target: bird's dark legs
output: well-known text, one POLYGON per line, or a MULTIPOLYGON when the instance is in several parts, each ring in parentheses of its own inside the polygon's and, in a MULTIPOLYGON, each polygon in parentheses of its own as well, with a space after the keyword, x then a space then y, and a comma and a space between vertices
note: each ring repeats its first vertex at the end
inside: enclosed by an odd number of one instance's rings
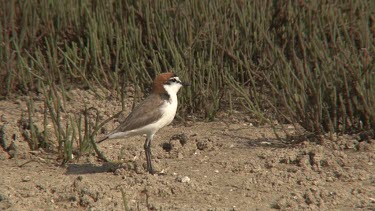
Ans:
POLYGON ((146 157, 147 165, 147 170, 150 174, 154 174, 154 171, 152 166, 151 157, 151 142, 152 138, 147 137, 145 142, 144 144, 144 148, 146 157))

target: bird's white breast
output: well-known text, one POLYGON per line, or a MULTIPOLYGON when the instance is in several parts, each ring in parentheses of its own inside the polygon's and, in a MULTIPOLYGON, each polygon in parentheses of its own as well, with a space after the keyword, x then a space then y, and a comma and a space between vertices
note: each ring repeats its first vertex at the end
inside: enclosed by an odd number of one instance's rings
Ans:
POLYGON ((170 94, 170 99, 165 101, 161 108, 160 108, 163 114, 161 119, 157 122, 159 123, 161 127, 163 127, 170 124, 173 120, 175 116, 177 109, 178 102, 176 94, 170 94))

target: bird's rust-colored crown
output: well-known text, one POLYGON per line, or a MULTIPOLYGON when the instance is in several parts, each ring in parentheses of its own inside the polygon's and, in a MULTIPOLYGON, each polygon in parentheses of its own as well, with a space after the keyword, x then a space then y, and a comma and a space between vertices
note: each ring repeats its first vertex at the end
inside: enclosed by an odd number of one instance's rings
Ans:
POLYGON ((176 74, 172 72, 168 72, 158 75, 155 79, 153 85, 153 90, 152 88, 153 93, 165 93, 166 91, 163 86, 163 84, 171 78, 176 76, 176 74))

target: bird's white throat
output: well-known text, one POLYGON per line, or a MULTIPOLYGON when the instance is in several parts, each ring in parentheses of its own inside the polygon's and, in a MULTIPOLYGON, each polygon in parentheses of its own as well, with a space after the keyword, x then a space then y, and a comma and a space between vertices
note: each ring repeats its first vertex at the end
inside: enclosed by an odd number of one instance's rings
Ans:
MULTIPOLYGON (((164 84, 163 86, 166 91, 169 95, 176 95, 181 87, 182 87, 182 84, 177 82, 172 82, 174 83, 164 84)), ((178 80, 179 80, 177 76, 176 78, 178 80)))

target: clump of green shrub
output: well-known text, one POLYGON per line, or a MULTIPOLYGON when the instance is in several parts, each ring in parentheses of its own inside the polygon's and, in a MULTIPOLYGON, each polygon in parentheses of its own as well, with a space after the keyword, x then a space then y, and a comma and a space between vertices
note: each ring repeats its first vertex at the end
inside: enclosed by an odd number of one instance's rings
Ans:
MULTIPOLYGON (((15 94, 28 95, 35 92, 45 95, 46 105, 64 103, 64 92, 72 86, 83 88, 115 90, 120 94, 125 86, 132 83, 141 92, 147 92, 147 86, 155 75, 166 70, 173 70, 193 85, 181 94, 180 115, 193 114, 212 120, 220 110, 244 109, 258 118, 268 122, 275 119, 282 123, 291 123, 302 126, 303 130, 319 135, 329 133, 354 133, 375 129, 375 75, 374 71, 375 3, 371 1, 337 1, 333 2, 299 1, 171 1, 48 1, 11 1, 0 1, 1 14, 0 23, 1 30, 0 43, 0 95, 3 99, 15 94), (62 99, 50 93, 61 90, 62 99), (44 87, 56 87, 49 91, 44 87)), ((58 125, 68 139, 83 118, 77 118, 68 126, 58 125)))

